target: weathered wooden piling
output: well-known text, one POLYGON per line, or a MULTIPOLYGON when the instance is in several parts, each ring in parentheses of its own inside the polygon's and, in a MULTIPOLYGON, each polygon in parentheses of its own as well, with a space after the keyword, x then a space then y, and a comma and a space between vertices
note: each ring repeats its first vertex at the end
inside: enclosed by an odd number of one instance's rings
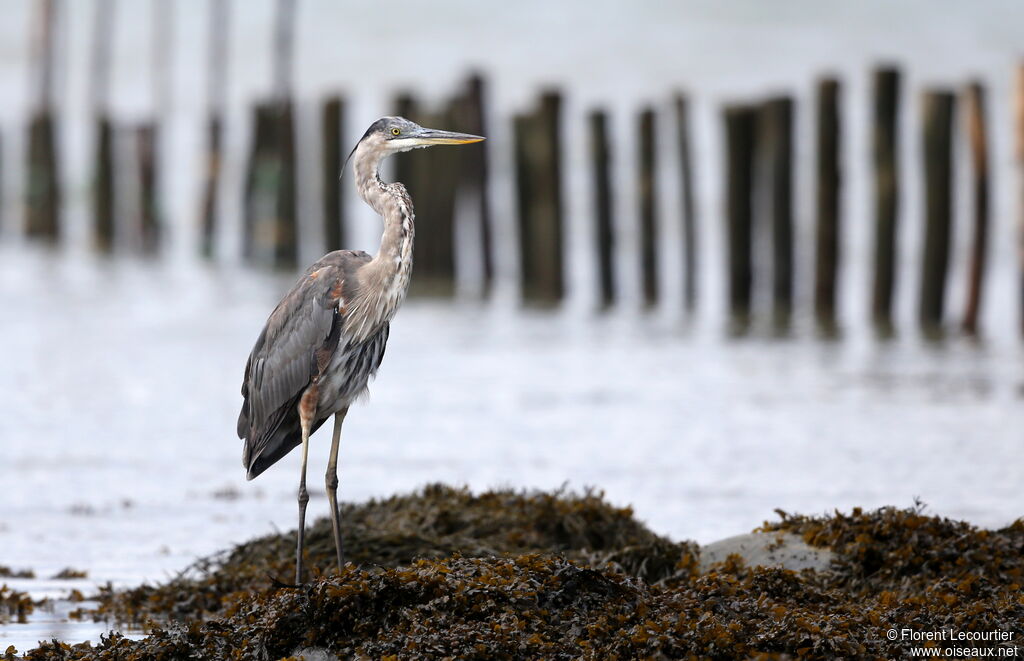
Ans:
POLYGON ((612 154, 609 143, 607 113, 602 110, 594 110, 589 114, 588 119, 594 213, 597 256, 600 306, 607 308, 614 304, 616 296, 614 264, 615 234, 613 220, 611 174, 611 164, 612 154))
POLYGON ((344 159, 342 142, 344 115, 344 104, 340 95, 331 95, 323 102, 321 112, 322 158, 322 207, 324 234, 327 252, 343 248, 346 242, 344 209, 340 177, 344 159))
POLYGON ((640 113, 638 122, 639 144, 638 193, 639 207, 641 260, 642 293, 645 305, 652 306, 658 302, 658 237, 657 228, 656 187, 655 114, 653 109, 645 108, 640 113))
MULTIPOLYGON (((405 184, 415 204, 417 238, 414 248, 414 258, 417 276, 410 286, 410 296, 449 296, 454 293, 455 275, 454 231, 455 196, 461 173, 458 149, 436 148, 409 152, 396 157, 396 178, 405 184)), ((395 104, 397 113, 421 125, 431 127, 452 127, 455 114, 452 108, 456 101, 437 112, 427 112, 409 92, 398 96, 395 104)))
POLYGON ((136 162, 138 167, 139 215, 135 220, 138 245, 143 253, 153 254, 158 251, 162 232, 161 155, 163 148, 163 121, 173 109, 172 45, 174 20, 173 9, 174 0, 154 0, 151 12, 152 72, 152 120, 137 127, 135 132, 136 162))
POLYGON ((280 175, 276 209, 276 221, 274 265, 281 268, 294 268, 298 261, 298 241, 297 164, 294 107, 292 96, 292 70, 294 46, 295 0, 278 0, 275 20, 274 65, 274 146, 279 161, 280 175))
POLYGON ((953 196, 952 176, 953 150, 952 132, 955 102, 955 93, 935 90, 925 92, 923 104, 924 119, 923 164, 925 183, 925 233, 922 257, 921 291, 919 309, 919 322, 925 336, 935 337, 941 334, 951 239, 953 196))
POLYGON ((726 138, 726 207, 728 250, 728 296, 732 330, 738 333, 746 332, 750 321, 753 276, 752 257, 752 233, 755 148, 757 129, 757 108, 752 106, 739 105, 726 108, 724 114, 726 138))
POLYGON ((243 227, 245 231, 244 254, 250 261, 285 269, 294 268, 298 263, 296 152, 294 106, 291 94, 291 74, 295 0, 278 0, 274 28, 273 93, 269 101, 257 103, 254 108, 252 149, 246 180, 243 227))
POLYGON ((685 95, 677 94, 675 98, 678 150, 682 197, 682 218, 684 285, 684 306, 687 311, 692 313, 696 306, 698 269, 696 244, 697 238, 692 151, 690 137, 689 101, 685 95))
POLYGON ((840 161, 840 86, 837 79, 827 78, 819 81, 817 91, 817 118, 816 141, 817 146, 816 181, 816 251, 814 308, 820 331, 830 335, 837 331, 836 312, 837 277, 840 258, 840 188, 841 184, 840 161))
MULTIPOLYGON (((223 120, 220 114, 210 113, 207 118, 206 133, 206 167, 201 206, 201 222, 200 253, 203 257, 211 258, 215 255, 216 246, 218 193, 222 155, 222 142, 223 120)), ((243 239, 244 244, 248 239, 243 239)))
POLYGON ((283 268, 294 268, 298 261, 297 175, 296 168, 297 157, 296 152, 294 108, 290 98, 286 101, 279 103, 276 109, 276 144, 280 161, 281 178, 277 201, 277 230, 276 235, 275 266, 283 268))
POLYGON ((531 112, 516 113, 512 118, 513 128, 513 142, 516 184, 517 231, 520 271, 519 275, 521 294, 524 301, 535 295, 532 290, 527 294, 527 283, 532 282, 535 277, 532 262, 534 257, 531 253, 534 241, 530 219, 532 211, 533 184, 531 167, 529 161, 530 155, 529 142, 532 138, 536 119, 531 112))
POLYGON ((518 194, 521 291, 524 301, 533 304, 555 304, 564 297, 564 279, 562 246, 563 216, 561 182, 562 163, 560 137, 561 94, 556 91, 548 91, 542 94, 539 108, 532 114, 516 116, 515 122, 516 173, 518 194))
POLYGON ((157 179, 157 127, 155 123, 145 123, 138 127, 135 134, 136 142, 137 161, 139 170, 139 237, 141 250, 145 253, 151 254, 156 252, 159 246, 161 228, 157 179))
POLYGON ((55 242, 60 236, 61 196, 59 173, 59 159, 54 115, 51 108, 41 108, 35 112, 30 122, 27 181, 26 192, 26 232, 28 236, 55 242))
POLYGON ((768 167, 768 189, 771 201, 770 205, 772 236, 772 293, 774 325, 779 332, 788 331, 793 305, 794 269, 793 256, 794 226, 792 196, 793 182, 793 125, 794 103, 791 97, 780 97, 766 101, 761 110, 761 142, 765 157, 763 161, 768 167))
POLYGON ((222 157, 222 137, 226 84, 228 23, 229 17, 227 0, 211 0, 208 28, 207 56, 208 72, 206 98, 207 107, 206 134, 206 158, 201 210, 200 253, 207 258, 214 256, 217 225, 218 192, 222 157))
POLYGON ((298 255, 296 224, 296 201, 294 125, 291 102, 275 100, 255 104, 253 111, 253 132, 251 152, 246 179, 244 209, 244 254, 247 259, 256 263, 284 268, 295 267, 298 255))
POLYGON ((108 115, 104 114, 96 118, 94 177, 93 206, 94 234, 94 246, 102 252, 109 252, 113 250, 115 234, 114 147, 113 143, 114 139, 112 121, 108 115))
MULTIPOLYGON (((479 232, 482 273, 481 293, 486 296, 492 284, 494 273, 493 236, 489 190, 489 171, 488 158, 489 142, 476 143, 472 148, 459 150, 459 155, 462 171, 460 183, 460 194, 473 196, 476 202, 476 209, 479 232)), ((485 83, 481 74, 475 73, 468 79, 463 96, 458 105, 458 128, 464 132, 487 137, 487 130, 485 106, 485 83)))
POLYGON ((257 261, 257 252, 265 252, 258 248, 266 242, 261 236, 259 241, 256 233, 266 224, 262 219, 269 214, 267 200, 269 192, 276 183, 274 179, 279 174, 272 166, 267 149, 265 136, 268 130, 266 104, 258 102, 251 107, 250 123, 251 131, 243 192, 242 237, 242 254, 247 261, 257 261))
POLYGON ((1019 215, 1017 236, 1019 279, 1018 298, 1019 308, 1019 330, 1024 336, 1024 62, 1017 65, 1015 79, 1014 123, 1016 128, 1016 144, 1015 153, 1018 166, 1018 211, 1019 215))
POLYGON ((35 105, 29 123, 25 196, 25 230, 28 236, 56 242, 60 235, 61 195, 53 90, 56 49, 57 4, 55 0, 42 0, 35 5, 36 9, 31 61, 34 70, 32 77, 36 88, 33 95, 35 105))
POLYGON ((93 219, 93 239, 95 247, 102 252, 111 252, 114 246, 116 221, 115 214, 114 130, 109 108, 110 53, 112 42, 114 17, 114 0, 97 0, 94 19, 92 63, 92 105, 95 129, 94 156, 93 219))
POLYGON ((985 91, 980 82, 976 81, 969 85, 966 94, 967 115, 966 120, 970 144, 973 182, 972 189, 973 228, 968 277, 967 297, 962 325, 964 332, 971 335, 977 335, 987 251, 989 219, 989 191, 988 136, 985 113, 985 91))
POLYGON ((874 167, 874 202, 875 230, 874 269, 872 301, 872 318, 877 331, 882 336, 891 335, 894 329, 893 318, 893 304, 896 280, 898 247, 897 232, 899 197, 899 166, 898 162, 899 144, 899 112, 901 77, 898 69, 888 67, 875 70, 873 78, 873 121, 872 152, 874 167))

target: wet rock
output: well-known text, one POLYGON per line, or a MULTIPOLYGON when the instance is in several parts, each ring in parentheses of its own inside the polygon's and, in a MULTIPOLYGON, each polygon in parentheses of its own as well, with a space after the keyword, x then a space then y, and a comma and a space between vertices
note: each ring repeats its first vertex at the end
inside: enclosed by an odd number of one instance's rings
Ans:
POLYGON ((337 656, 322 648, 306 647, 293 651, 291 656, 300 661, 339 661, 337 656))
POLYGON ((763 532, 755 532, 726 538, 700 547, 699 571, 706 574, 716 563, 725 562, 730 555, 737 555, 745 565, 753 567, 772 567, 796 571, 810 569, 820 572, 828 571, 833 560, 833 553, 827 548, 809 546, 802 537, 794 533, 782 532, 771 533, 763 532))

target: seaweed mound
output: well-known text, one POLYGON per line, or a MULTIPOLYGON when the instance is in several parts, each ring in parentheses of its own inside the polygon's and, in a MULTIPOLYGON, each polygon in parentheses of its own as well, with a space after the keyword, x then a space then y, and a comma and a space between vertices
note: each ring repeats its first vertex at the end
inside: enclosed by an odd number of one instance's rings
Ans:
MULTIPOLYGON (((495 490, 479 494, 442 485, 430 485, 414 493, 356 505, 342 504, 342 518, 346 562, 389 568, 404 566, 419 558, 445 558, 459 552, 463 557, 485 557, 505 554, 556 553, 583 564, 608 565, 652 583, 695 571, 698 546, 689 542, 675 543, 650 531, 633 517, 632 509, 615 507, 604 501, 602 494, 588 490, 583 493, 495 490)), ((233 605, 253 592, 271 588, 274 576, 290 579, 294 571, 295 531, 255 539, 226 552, 199 561, 177 578, 160 586, 145 585, 127 591, 102 593, 98 617, 135 624, 164 619, 190 620, 230 611, 233 605)), ((305 564, 316 578, 320 572, 335 572, 335 552, 330 520, 326 517, 317 520, 305 533, 305 564)))
MULTIPOLYGON (((610 507, 594 494, 526 494, 503 491, 476 496, 444 487, 431 487, 420 493, 348 508, 347 518, 355 534, 349 554, 368 559, 298 588, 274 587, 262 572, 268 566, 282 573, 290 569, 289 535, 253 541, 210 563, 199 575, 156 588, 109 596, 112 610, 133 602, 140 612, 187 614, 183 622, 164 621, 138 642, 113 634, 96 645, 52 642, 26 654, 31 660, 232 658, 279 659, 310 649, 339 658, 600 659, 665 658, 854 659, 909 658, 914 648, 935 647, 939 657, 1019 656, 1024 652, 1024 603, 1019 577, 1024 560, 1024 521, 994 532, 922 513, 920 508, 862 511, 825 517, 783 516, 762 530, 798 533, 810 543, 832 547, 836 559, 829 571, 747 567, 737 555, 698 575, 693 544, 675 544, 648 531, 625 510, 610 507), (196 603, 182 600, 190 585, 207 591, 196 603), (947 633, 949 637, 929 641, 913 634, 947 633), (417 546, 428 551, 419 559, 407 560, 417 546)), ((328 529, 320 523, 313 562, 328 568, 333 554, 328 529)))
POLYGON ((310 647, 326 650, 340 658, 616 659, 701 657, 714 659, 759 658, 904 658, 915 643, 890 640, 886 632, 912 623, 916 630, 1002 631, 1019 636, 1024 610, 1017 595, 976 600, 969 606, 946 600, 943 593, 928 593, 906 600, 891 598, 861 602, 842 592, 824 590, 786 570, 762 569, 715 572, 676 587, 658 586, 615 572, 578 566, 556 555, 527 555, 508 558, 452 558, 417 561, 408 567, 370 571, 348 566, 344 572, 297 589, 284 589, 252 595, 229 617, 155 631, 143 641, 131 641, 114 634, 96 646, 52 643, 28 654, 28 659, 50 661, 57 659, 156 659, 211 658, 278 659, 310 647))
POLYGON ((831 584, 853 593, 864 595, 890 591, 902 596, 917 594, 942 584, 956 584, 954 592, 970 594, 974 589, 981 590, 1024 585, 1024 518, 997 532, 979 529, 967 523, 923 514, 923 505, 919 503, 913 508, 903 509, 888 507, 868 512, 856 507, 849 515, 836 511, 832 516, 792 516, 778 510, 781 521, 763 524, 761 531, 785 531, 800 535, 809 545, 831 548, 836 558, 831 584))

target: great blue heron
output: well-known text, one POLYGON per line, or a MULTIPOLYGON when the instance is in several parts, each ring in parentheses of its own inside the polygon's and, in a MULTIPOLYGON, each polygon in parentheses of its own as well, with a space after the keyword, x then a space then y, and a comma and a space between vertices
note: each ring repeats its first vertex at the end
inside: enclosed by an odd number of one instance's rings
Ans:
POLYGON ((382 360, 389 331, 389 323, 406 294, 412 267, 414 228, 413 204, 402 183, 384 183, 377 172, 382 160, 393 153, 437 145, 480 142, 484 137, 424 128, 401 117, 383 117, 372 124, 350 154, 358 195, 383 218, 384 229, 379 252, 373 257, 362 251, 343 250, 331 252, 312 265, 271 313, 247 360, 241 391, 244 399, 237 425, 238 436, 244 440, 243 464, 251 481, 301 443, 302 459, 298 494, 299 516, 296 556, 296 585, 302 582, 305 509, 309 498, 305 483, 309 436, 334 414, 334 430, 325 479, 339 569, 344 565, 337 499, 337 458, 342 424, 351 403, 363 393, 382 360))

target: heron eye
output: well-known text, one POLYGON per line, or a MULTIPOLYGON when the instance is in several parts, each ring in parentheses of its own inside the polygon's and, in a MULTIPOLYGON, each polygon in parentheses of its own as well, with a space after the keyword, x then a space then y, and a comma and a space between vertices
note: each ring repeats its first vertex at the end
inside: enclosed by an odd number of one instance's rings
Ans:
POLYGON ((393 135, 397 136, 401 134, 401 130, 398 128, 392 128, 391 131, 393 135))

